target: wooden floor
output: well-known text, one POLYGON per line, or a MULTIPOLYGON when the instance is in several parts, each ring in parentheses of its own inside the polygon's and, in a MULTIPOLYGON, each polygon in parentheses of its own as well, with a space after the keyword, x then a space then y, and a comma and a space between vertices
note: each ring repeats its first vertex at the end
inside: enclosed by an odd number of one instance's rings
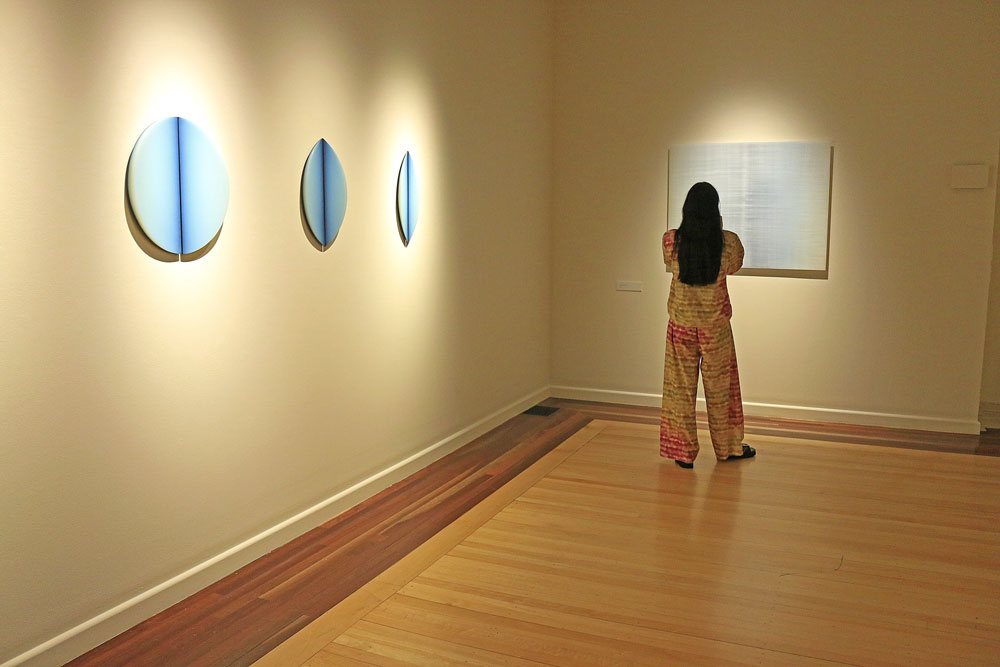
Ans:
POLYGON ((264 658, 257 667, 426 664, 519 665, 825 664, 896 665, 997 665, 1000 656, 1000 459, 762 435, 754 438, 758 459, 718 463, 711 456, 699 458, 693 470, 683 470, 657 457, 657 426, 595 420, 464 516, 264 658))
POLYGON ((563 410, 546 417, 520 415, 359 505, 69 663, 74 667, 187 667, 248 665, 354 592, 501 487, 588 422, 589 418, 575 411, 563 410))
MULTIPOLYGON (((569 553, 543 551, 548 548, 564 549, 558 540, 575 532, 570 526, 554 528, 548 541, 541 535, 548 531, 547 518, 532 528, 523 517, 511 515, 488 528, 500 530, 477 546, 482 551, 489 540, 507 543, 512 537, 539 537, 522 545, 550 570, 567 570, 551 591, 577 610, 578 579, 592 576, 584 565, 607 567, 631 577, 629 587, 643 590, 652 578, 669 587, 676 574, 681 594, 699 596, 692 589, 707 574, 671 569, 672 551, 661 552, 647 543, 661 533, 639 509, 664 517, 671 529, 680 528, 676 544, 703 550, 711 543, 720 551, 705 565, 732 578, 731 566, 757 572, 755 586, 771 595, 746 607, 736 620, 752 634, 759 634, 765 617, 773 626, 775 610, 786 604, 782 596, 800 570, 784 570, 776 588, 760 563, 734 564, 719 554, 735 558, 746 547, 744 532, 757 530, 756 515, 762 512, 804 540, 810 529, 825 533, 816 518, 831 518, 841 529, 859 522, 875 531, 885 528, 877 519, 888 509, 892 530, 883 538, 891 552, 899 542, 909 544, 909 533, 900 533, 900 526, 932 536, 943 549, 960 559, 968 553, 967 542, 975 538, 977 553, 992 548, 986 567, 997 571, 996 534, 998 498, 996 484, 999 460, 859 446, 863 442, 892 447, 1000 455, 1000 440, 994 432, 980 438, 774 420, 747 420, 748 440, 762 451, 759 461, 741 462, 742 470, 762 473, 760 478, 734 470, 715 475, 712 463, 702 456, 693 472, 662 464, 656 454, 656 409, 549 399, 546 404, 561 408, 551 416, 521 415, 362 504, 73 661, 71 665, 219 666, 248 665, 267 653, 271 665, 300 665, 322 650, 338 652, 343 664, 353 664, 343 653, 352 649, 370 653, 362 660, 380 665, 389 658, 345 644, 347 634, 335 648, 323 648, 336 637, 323 618, 345 618, 361 610, 371 612, 429 566, 437 567, 470 555, 443 555, 525 492, 509 509, 529 507, 533 497, 558 481, 558 477, 542 479, 573 452, 564 472, 595 454, 602 456, 608 467, 596 466, 594 476, 608 478, 601 483, 576 480, 574 490, 564 490, 576 508, 577 533, 601 526, 603 513, 624 514, 616 534, 600 537, 589 547, 573 539, 564 546, 585 561, 577 564, 560 561, 569 553), (619 542, 648 544, 633 564, 614 545, 619 542), (777 495, 770 500, 734 503, 732 494, 745 496, 749 488, 777 495), (949 482, 933 491, 939 503, 912 500, 906 493, 933 493, 922 487, 941 480, 949 482), (801 509, 845 496, 852 502, 828 512, 801 509), (927 506, 928 528, 920 517, 899 519, 892 511, 927 506), (740 538, 731 543, 721 534, 702 544, 701 536, 712 527, 724 528, 740 538), (612 480, 635 475, 638 488, 631 490, 612 480), (585 450, 574 450, 597 429, 602 431, 585 450), (941 456, 940 467, 927 467, 920 457, 941 456), (620 492, 627 509, 612 509, 610 503, 620 492), (647 457, 642 462, 615 458, 626 452, 647 457), (613 446, 604 441, 621 431, 626 441, 613 446), (820 466, 809 459, 815 451, 823 454, 820 466), (313 644, 302 644, 302 637, 312 637, 313 644), (793 435, 794 439, 775 437, 775 434, 793 435), (955 512, 954 526, 946 523, 955 512), (312 646, 319 639, 325 639, 322 646, 312 646), (975 529, 965 523, 978 520, 975 529), (634 568, 652 568, 642 574, 634 568)), ((951 599, 935 592, 941 585, 971 598, 971 609, 981 610, 984 604, 980 585, 996 599, 996 580, 972 578, 928 582, 926 593, 938 601, 951 599), (953 590, 949 582, 966 582, 953 590)), ((996 609, 992 607, 975 620, 971 637, 995 631, 996 609)), ((662 625, 637 624, 626 615, 620 620, 624 628, 642 638, 649 631, 664 632, 662 625)), ((935 570, 903 564, 910 577, 896 577, 901 582, 932 575, 935 570)), ((449 658, 412 655, 406 659, 440 664, 465 653, 467 646, 449 658)), ((728 627, 729 602, 707 616, 728 627)), ((489 568, 512 554, 482 552, 489 568)), ((684 626, 670 630, 689 639, 674 638, 682 647, 694 640, 684 626)), ((766 651, 760 656, 785 655, 783 649, 741 643, 766 651)), ((823 547, 815 557, 825 567, 831 557, 823 547)), ((578 592, 585 596, 619 592, 615 585, 595 593, 578 592)), ((482 611, 488 620, 506 617, 498 612, 482 611)), ((846 564, 837 572, 851 572, 852 562, 844 552, 846 564)), ((521 603, 509 598, 510 609, 521 610, 521 603)), ((866 577, 890 576, 871 569, 866 577)), ((535 624, 531 615, 512 619, 535 624)), ((561 663, 558 659, 530 658, 535 661, 561 663)), ((424 629, 421 642, 434 638, 424 629)), ((496 574, 490 568, 481 573, 491 578, 496 574)), ((562 663, 574 661, 570 650, 562 663)), ((599 665, 602 651, 592 655, 599 665)), ((660 618, 650 606, 651 619, 660 618)), ((733 594, 744 596, 737 585, 733 594)))
MULTIPOLYGON (((901 448, 995 456, 1000 456, 1000 429, 989 430, 979 435, 967 435, 914 430, 785 419, 746 416, 745 421, 745 432, 751 440, 755 436, 766 436, 799 437, 809 439, 857 444, 868 444, 901 448)), ((636 423, 659 424, 660 408, 651 407, 589 402, 566 399, 548 399, 543 404, 581 412, 593 418, 636 423)), ((698 412, 698 426, 707 430, 707 414, 698 412)))

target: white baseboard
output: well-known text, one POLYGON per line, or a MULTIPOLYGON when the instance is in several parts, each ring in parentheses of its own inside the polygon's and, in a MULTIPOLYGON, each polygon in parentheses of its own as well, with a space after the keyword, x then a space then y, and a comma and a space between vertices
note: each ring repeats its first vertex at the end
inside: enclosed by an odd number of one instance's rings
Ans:
MULTIPOLYGON (((749 416, 770 417, 905 429, 924 430, 951 433, 976 434, 982 432, 979 421, 916 415, 910 415, 787 405, 749 402, 743 401, 744 413, 749 416)), ((657 407, 661 405, 661 394, 619 391, 567 386, 551 386, 552 397, 657 407)), ((698 398, 698 410, 705 410, 704 398, 698 398)))
POLYGON ((1000 429, 1000 403, 982 402, 980 406, 979 418, 984 428, 995 428, 1000 429))
POLYGON ((657 394, 642 393, 567 386, 551 386, 550 391, 552 397, 559 398, 621 404, 657 407, 661 405, 661 395, 657 394))
POLYGON ((364 480, 347 488, 211 558, 34 647, 3 663, 0 667, 36 667, 61 665, 226 576, 234 571, 312 529, 482 435, 549 396, 549 387, 543 387, 517 400, 461 430, 421 450, 364 480))

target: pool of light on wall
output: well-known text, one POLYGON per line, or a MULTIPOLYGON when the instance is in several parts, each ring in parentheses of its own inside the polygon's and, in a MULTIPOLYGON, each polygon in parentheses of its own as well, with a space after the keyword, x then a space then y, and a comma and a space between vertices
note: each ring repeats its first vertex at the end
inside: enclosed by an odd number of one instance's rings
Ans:
POLYGON ((419 198, 414 163, 409 150, 404 156, 400 166, 397 184, 397 220, 399 232, 404 246, 408 246, 415 230, 417 220, 419 198))
POLYGON ((229 199, 229 182, 225 163, 209 137, 195 124, 181 117, 169 117, 152 124, 139 137, 129 159, 126 178, 129 203, 141 229, 152 242, 169 253, 184 255, 204 249, 221 230, 229 199))
POLYGON ((304 215, 309 228, 318 243, 325 249, 334 241, 338 234, 345 216, 347 203, 347 190, 346 177, 340 161, 330 145, 325 139, 320 139, 313 147, 307 159, 303 170, 301 186, 301 199, 304 215))

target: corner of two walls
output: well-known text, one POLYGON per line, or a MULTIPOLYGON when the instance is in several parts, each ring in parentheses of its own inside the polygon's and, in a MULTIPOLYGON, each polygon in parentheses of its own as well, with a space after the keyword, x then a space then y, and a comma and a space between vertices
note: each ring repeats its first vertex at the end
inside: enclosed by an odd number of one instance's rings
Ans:
MULTIPOLYGON (((558 4, 555 117, 552 391, 557 394, 656 405, 661 388, 668 277, 663 270, 659 239, 666 226, 667 150, 675 143, 809 140, 830 141, 834 148, 828 280, 735 276, 729 283, 746 413, 946 431, 977 432, 995 207, 997 145, 1000 133, 1000 32, 996 12, 983 2, 891 1, 874 4, 775 2, 735 3, 639 0, 628 3, 566 3, 558 4), (952 190, 948 178, 952 163, 989 163, 994 176, 986 190, 952 190), (644 282, 642 293, 614 291, 619 279, 644 282)), ((995 325, 990 362, 996 367, 995 325)))
MULTIPOLYGON (((989 296, 981 396, 980 420, 985 428, 1000 428, 1000 186, 997 186, 993 234, 993 257, 989 296)), ((995 167, 993 173, 994 180, 999 178, 995 167)))

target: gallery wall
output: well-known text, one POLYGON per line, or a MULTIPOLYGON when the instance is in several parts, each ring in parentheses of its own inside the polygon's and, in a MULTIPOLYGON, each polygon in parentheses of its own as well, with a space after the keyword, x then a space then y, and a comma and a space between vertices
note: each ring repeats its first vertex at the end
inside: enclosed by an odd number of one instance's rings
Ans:
POLYGON ((549 370, 551 5, 530 0, 405 2, 53 1, 0 1, 0 267, 0 616, 0 665, 84 623, 104 621, 46 652, 42 665, 106 637, 298 533, 311 521, 341 510, 545 396, 549 370), (230 201, 220 239, 196 262, 160 262, 142 251, 125 221, 125 166, 138 135, 152 122, 175 114, 191 119, 213 139, 229 167, 230 201), (310 242, 299 213, 299 183, 306 156, 324 136, 344 164, 349 192, 346 217, 337 240, 323 253, 310 242), (421 212, 410 246, 404 248, 396 228, 395 190, 400 161, 409 149, 421 178, 421 212), (220 555, 437 444, 442 445, 290 527, 214 562, 220 555))
POLYGON ((637 0, 625 2, 557 2, 554 125, 552 382, 555 395, 659 405, 668 286, 659 244, 667 223, 667 152, 671 144, 750 141, 827 141, 834 146, 828 280, 736 276, 729 281, 746 413, 975 433, 978 423, 993 236, 1000 113, 1000 19, 996 2, 887 0, 875 3, 783 0, 764 2, 637 0), (954 163, 991 164, 989 187, 976 190, 951 190, 949 173, 954 163), (643 292, 615 292, 616 280, 643 281, 643 292))
POLYGON ((995 2, 806 2, 361 0, 284 2, 0 0, 0 267, 0 663, 55 664, 110 636, 459 445, 549 393, 639 403, 659 403, 667 286, 658 244, 665 220, 667 148, 685 142, 812 140, 832 142, 835 150, 829 280, 734 277, 730 285, 747 412, 957 430, 973 427, 980 400, 1000 404, 1000 287, 993 253, 1000 98, 1000 23, 995 2), (135 140, 148 124, 174 114, 194 120, 215 141, 229 168, 230 203, 217 245, 195 262, 161 262, 144 253, 125 220, 125 165, 135 140), (349 205, 338 239, 323 253, 311 243, 299 213, 299 180, 308 151, 324 136, 345 166, 349 205), (397 169, 409 150, 420 173, 422 208, 409 248, 399 240, 394 213, 397 169), (956 161, 994 165, 986 190, 952 191, 948 171, 956 161), (641 293, 613 291, 618 279, 643 281, 641 293))

